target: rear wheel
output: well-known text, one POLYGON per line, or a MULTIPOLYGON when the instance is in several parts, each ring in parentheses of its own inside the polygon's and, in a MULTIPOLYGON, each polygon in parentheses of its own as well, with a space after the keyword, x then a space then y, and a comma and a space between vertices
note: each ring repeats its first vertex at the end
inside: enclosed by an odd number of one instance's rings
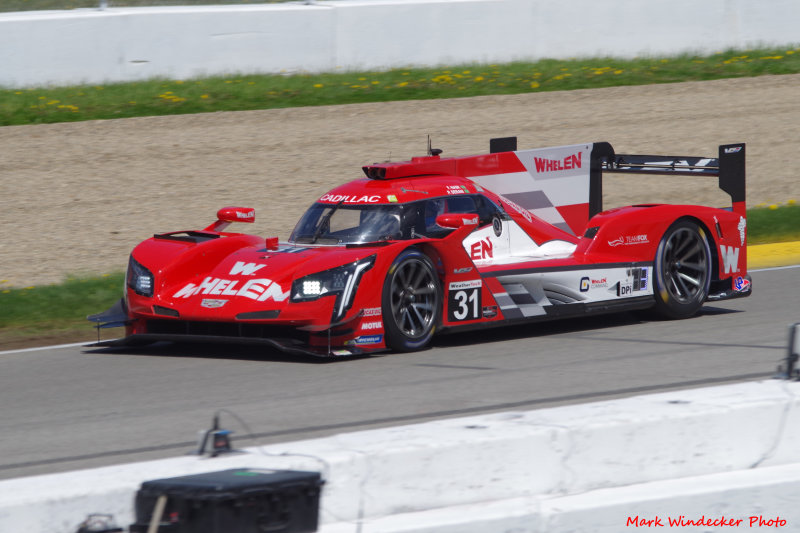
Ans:
POLYGON ((382 299, 382 312, 387 346, 396 351, 412 351, 424 348, 430 341, 440 320, 442 301, 439 280, 431 260, 419 250, 413 248, 400 253, 391 266, 384 281, 382 299))
POLYGON ((711 254, 708 240, 702 228, 695 223, 687 220, 681 220, 672 225, 665 233, 660 242, 657 250, 654 267, 655 312, 666 318, 678 319, 691 317, 697 313, 708 296, 711 277, 711 254))

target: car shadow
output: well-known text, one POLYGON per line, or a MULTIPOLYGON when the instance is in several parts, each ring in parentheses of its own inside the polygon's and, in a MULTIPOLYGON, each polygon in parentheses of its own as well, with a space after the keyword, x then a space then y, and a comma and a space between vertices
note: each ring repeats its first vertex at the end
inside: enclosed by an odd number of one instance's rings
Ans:
MULTIPOLYGON (((83 354, 97 354, 163 357, 187 357, 205 359, 226 359, 246 361, 266 361, 284 363, 321 364, 375 358, 379 356, 392 355, 392 352, 382 352, 377 354, 330 357, 286 353, 269 346, 261 345, 186 342, 182 343, 157 342, 152 344, 117 346, 95 346, 90 344, 84 347, 83 354)), ((612 314, 560 319, 549 321, 508 325, 464 331, 445 331, 433 338, 430 347, 440 348, 487 344, 526 338, 534 339, 548 336, 615 328, 650 322, 667 321, 650 316, 646 311, 630 311, 612 314)), ((704 306, 695 318, 743 312, 740 310, 708 306, 704 306)))
POLYGON ((261 345, 191 343, 156 342, 152 344, 120 346, 96 346, 89 345, 84 348, 83 353, 88 354, 129 355, 133 356, 197 358, 204 359, 226 359, 246 361, 265 361, 287 363, 316 364, 326 364, 346 360, 363 359, 370 356, 364 355, 358 355, 343 357, 329 357, 286 353, 273 348, 261 345))
MULTIPOLYGON (((555 319, 547 321, 509 325, 487 328, 482 328, 466 331, 447 331, 435 338, 431 346, 437 347, 455 347, 469 345, 475 345, 527 338, 536 338, 573 333, 578 333, 596 330, 604 330, 651 322, 670 322, 670 320, 657 317, 646 311, 631 311, 600 315, 555 319)), ((692 320, 706 315, 711 316, 742 312, 741 310, 703 306, 696 316, 686 320, 692 320)))

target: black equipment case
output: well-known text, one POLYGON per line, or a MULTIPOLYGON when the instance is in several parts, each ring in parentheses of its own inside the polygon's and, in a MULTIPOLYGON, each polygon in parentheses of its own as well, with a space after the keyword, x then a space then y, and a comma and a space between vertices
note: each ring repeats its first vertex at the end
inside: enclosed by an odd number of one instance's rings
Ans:
POLYGON ((161 495, 167 499, 158 522, 158 533, 309 533, 317 531, 321 487, 323 482, 318 472, 242 468, 194 475, 145 481, 135 497, 136 522, 130 526, 129 533, 146 533, 161 495))

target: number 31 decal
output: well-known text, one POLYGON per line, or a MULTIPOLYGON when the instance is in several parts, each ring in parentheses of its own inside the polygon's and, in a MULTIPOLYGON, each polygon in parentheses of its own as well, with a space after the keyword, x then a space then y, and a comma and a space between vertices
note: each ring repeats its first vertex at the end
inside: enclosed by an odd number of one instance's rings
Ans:
POLYGON ((481 312, 482 308, 481 301, 481 280, 469 280, 471 281, 456 282, 450 283, 449 287, 448 306, 448 319, 452 322, 456 321, 475 320, 481 318, 481 312))

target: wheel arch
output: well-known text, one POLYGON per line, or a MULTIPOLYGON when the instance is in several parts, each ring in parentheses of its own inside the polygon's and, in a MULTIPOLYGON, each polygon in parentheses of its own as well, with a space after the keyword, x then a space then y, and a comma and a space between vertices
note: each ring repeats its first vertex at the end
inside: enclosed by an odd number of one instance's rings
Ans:
POLYGON ((712 265, 711 266, 711 282, 719 281, 720 277, 719 274, 720 270, 719 265, 719 249, 717 239, 714 232, 704 220, 692 215, 684 215, 674 220, 665 231, 665 233, 676 224, 682 221, 688 221, 697 224, 699 228, 701 228, 705 234, 709 245, 712 265))

